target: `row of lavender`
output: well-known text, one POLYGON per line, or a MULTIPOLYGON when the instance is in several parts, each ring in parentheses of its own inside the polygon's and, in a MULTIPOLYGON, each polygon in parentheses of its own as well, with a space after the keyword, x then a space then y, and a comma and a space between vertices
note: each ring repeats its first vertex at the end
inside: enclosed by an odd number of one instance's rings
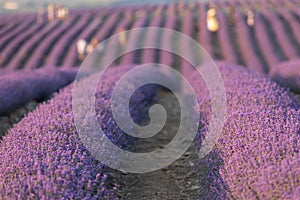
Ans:
MULTIPOLYGON (((206 189, 202 195, 202 199, 298 199, 300 194, 300 106, 293 98, 288 91, 280 87, 265 76, 243 69, 243 66, 239 66, 223 63, 217 63, 223 79, 226 91, 227 101, 225 125, 221 135, 216 144, 212 152, 201 161, 203 166, 207 168, 207 176, 204 185, 206 189)), ((211 117, 210 98, 206 85, 200 75, 192 70, 185 70, 187 77, 192 85, 198 97, 200 112, 202 116, 200 122, 203 126, 199 131, 197 140, 198 148, 200 148, 204 138, 207 136, 208 125, 211 117)))
MULTIPOLYGON (((84 146, 80 139, 74 123, 74 116, 72 110, 72 100, 73 84, 65 88, 50 101, 39 106, 36 110, 29 114, 18 124, 13 127, 3 139, 0 144, 1 160, 0 169, 0 196, 4 199, 118 199, 115 191, 117 188, 113 180, 109 179, 105 167, 90 154, 84 146)), ((118 79, 132 67, 130 65, 116 68, 111 68, 102 75, 101 81, 98 85, 96 92, 96 105, 95 107, 100 125, 107 137, 119 147, 125 147, 134 139, 125 135, 114 120, 110 104, 113 89, 118 79)), ((131 99, 130 108, 130 114, 137 123, 146 116, 148 107, 151 103, 155 92, 155 87, 148 87, 136 91, 131 99)), ((84 88, 86 81, 94 77, 89 77, 77 83, 77 85, 84 88)), ((115 161, 116 155, 111 155, 111 152, 106 152, 109 156, 111 162, 115 161)), ((81 113, 83 117, 87 117, 85 113, 81 113)), ((127 87, 132 87, 129 83, 127 87)), ((119 114, 124 115, 127 113, 120 113, 119 114)))
MULTIPOLYGON (((266 77, 245 69, 241 66, 233 66, 229 64, 217 63, 225 85, 227 96, 227 109, 225 126, 214 150, 202 161, 208 170, 206 183, 211 188, 203 193, 207 199, 224 198, 253 199, 257 198, 268 199, 272 198, 285 199, 292 199, 298 197, 300 185, 299 141, 300 121, 300 106, 290 95, 288 91, 280 87, 266 77)), ((41 105, 7 133, 0 145, 0 153, 2 161, 0 165, 0 191, 1 197, 6 198, 32 199, 41 198, 49 199, 54 198, 85 198, 89 199, 106 198, 117 198, 110 189, 115 188, 106 179, 105 167, 91 156, 80 141, 74 122, 72 110, 72 98, 73 84, 58 93, 50 102, 41 105)), ((133 138, 126 137, 114 120, 110 107, 110 98, 117 79, 132 68, 119 66, 106 72, 99 83, 96 94, 96 108, 100 124, 107 136, 117 145, 125 148, 133 138)), ((197 140, 200 149, 205 136, 211 113, 209 94, 205 83, 199 75, 192 70, 184 70, 197 95, 201 116, 201 128, 197 140)), ((143 119, 155 93, 155 87, 138 90, 132 98, 131 104, 132 110, 131 116, 137 121, 143 119)), ((40 75, 51 74, 42 68, 40 75)), ((33 77, 29 77, 24 85, 29 84, 33 77)), ((114 154, 109 158, 114 161, 114 154)), ((44 78, 40 81, 50 81, 44 78)), ((8 72, 7 76, 15 72, 8 72)), ((61 80, 56 74, 55 78, 61 80)), ((84 112, 83 117, 88 117, 84 112)), ((189 64, 183 67, 188 68, 189 64)))
MULTIPOLYGON (((261 3, 257 1, 252 0, 243 3, 236 1, 215 1, 211 3, 197 3, 148 6, 125 7, 105 9, 79 10, 74 11, 66 22, 57 21, 50 23, 35 23, 35 15, 29 15, 22 21, 18 17, 12 26, 6 18, 7 23, 0 27, 0 47, 1 51, 0 58, 0 66, 12 69, 23 68, 35 68, 45 65, 68 66, 75 66, 81 63, 77 60, 76 43, 79 39, 91 40, 96 37, 100 43, 113 34, 123 30, 149 26, 164 27, 184 32, 201 43, 208 52, 214 58, 242 64, 258 72, 267 73, 274 65, 286 60, 294 59, 300 57, 300 37, 298 33, 300 29, 298 5, 292 2, 286 3, 286 7, 282 7, 279 2, 272 2, 272 7, 267 3, 261 3), (208 31, 206 24, 208 7, 215 7, 217 11, 216 18, 219 24, 219 29, 215 32, 208 31), (252 10, 254 14, 254 23, 252 27, 247 24, 247 10, 252 10), (125 18, 130 22, 122 22, 125 18)), ((121 63, 140 62, 144 59, 132 60, 133 54, 124 57, 121 63)), ((133 45, 138 38, 128 35, 126 45, 133 45)), ((145 43, 152 42, 152 37, 142 37, 145 43)), ((166 61, 166 63, 173 63, 173 57, 169 56, 172 61, 166 61)), ((150 58, 156 60, 165 60, 162 58, 150 58)), ((165 38, 159 38, 164 44, 165 38)))
POLYGON ((0 71, 0 116, 6 114, 10 111, 15 109, 20 106, 32 100, 40 100, 46 98, 54 92, 67 85, 73 81, 76 76, 77 70, 73 69, 68 69, 64 70, 54 67, 49 68, 44 68, 31 71, 16 71, 18 72, 10 71, 0 71))
MULTIPOLYGON (((29 69, 44 65, 55 65, 72 66, 78 63, 76 52, 76 41, 83 38, 88 41, 94 37, 101 41, 109 37, 113 30, 118 30, 118 21, 129 12, 133 14, 141 7, 124 8, 119 8, 104 9, 88 10, 76 10, 71 14, 66 22, 55 21, 51 23, 46 22, 40 23, 36 23, 36 15, 29 15, 25 20, 15 22, 14 26, 4 17, 2 16, 7 23, 2 26, 0 34, 4 36, 0 41, 0 48, 2 52, 0 56, 0 65, 11 69, 24 68, 29 69), (109 15, 113 12, 113 15, 109 15), (20 24, 22 26, 16 26, 20 24)), ((143 11, 152 10, 152 6, 144 6, 143 11)))

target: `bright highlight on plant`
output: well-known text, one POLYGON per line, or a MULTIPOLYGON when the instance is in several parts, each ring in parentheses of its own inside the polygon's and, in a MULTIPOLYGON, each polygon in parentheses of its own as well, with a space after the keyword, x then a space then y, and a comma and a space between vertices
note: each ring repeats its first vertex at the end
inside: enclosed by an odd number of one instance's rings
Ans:
POLYGON ((249 26, 253 26, 255 21, 254 16, 254 15, 253 11, 249 10, 247 12, 247 23, 249 26))
POLYGON ((207 29, 212 32, 214 32, 218 31, 219 27, 219 23, 216 14, 217 16, 217 10, 214 8, 210 8, 207 12, 207 29))

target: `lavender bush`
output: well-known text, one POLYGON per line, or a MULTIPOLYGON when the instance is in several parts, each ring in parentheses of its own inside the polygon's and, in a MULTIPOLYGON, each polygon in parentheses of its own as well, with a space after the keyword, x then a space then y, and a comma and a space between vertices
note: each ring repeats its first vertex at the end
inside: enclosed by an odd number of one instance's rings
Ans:
POLYGON ((281 7, 279 7, 278 6, 277 11, 286 21, 289 25, 292 31, 293 35, 297 41, 298 43, 299 45, 300 43, 300 35, 296 33, 299 33, 300 29, 299 23, 294 15, 288 10, 281 7))
MULTIPOLYGON (((143 51, 141 61, 142 59, 142 63, 155 63, 156 61, 156 50, 154 49, 144 49, 143 51)), ((149 45, 156 41, 156 44, 159 40, 159 33, 155 31, 151 31, 147 33, 146 32, 145 43, 147 45, 149 45)), ((161 16, 157 15, 159 16, 153 16, 152 20, 149 26, 152 27, 160 27, 160 26, 162 22, 163 21, 161 16)), ((159 12, 158 10, 157 12, 159 12)))
MULTIPOLYGON (((76 130, 72 113, 72 98, 73 84, 64 89, 51 100, 47 103, 42 104, 33 112, 29 114, 22 121, 9 131, 8 135, 4 137, 0 145, 0 156, 2 161, 0 165, 0 196, 5 199, 101 199, 118 199, 113 193, 115 186, 108 182, 104 166, 90 155, 83 145, 76 130)), ((123 135, 122 131, 118 128, 110 110, 110 99, 114 85, 120 76, 131 68, 129 67, 116 67, 118 68, 108 70, 102 77, 97 88, 96 97, 96 108, 97 114, 100 124, 107 136, 120 146, 125 146, 129 142, 123 135)), ((154 87, 147 87, 147 89, 141 90, 137 90, 132 98, 131 104, 132 108, 132 117, 137 120, 141 118, 150 100, 154 93, 154 87)), ((113 161, 114 155, 110 155, 113 161)))
POLYGON ((76 70, 72 69, 60 70, 53 67, 46 67, 41 69, 35 70, 22 71, 10 72, 7 70, 5 70, 5 74, 0 76, 0 115, 5 113, 31 100, 35 99, 39 99, 48 96, 62 87, 66 85, 75 79, 76 74, 76 70))
MULTIPOLYGON (((220 198, 239 199, 288 199, 299 191, 300 181, 299 143, 300 139, 300 115, 299 106, 287 91, 276 84, 264 76, 249 71, 240 66, 233 66, 229 64, 222 63, 218 63, 220 71, 223 77, 227 95, 227 111, 225 125, 223 132, 216 145, 214 150, 202 161, 204 166, 208 168, 207 185, 210 185, 210 191, 206 191, 204 199, 220 198)), ((194 73, 194 76, 190 79, 198 95, 200 110, 202 115, 201 122, 204 126, 199 132, 198 140, 199 148, 205 136, 210 117, 210 100, 206 86, 202 79, 194 73)))

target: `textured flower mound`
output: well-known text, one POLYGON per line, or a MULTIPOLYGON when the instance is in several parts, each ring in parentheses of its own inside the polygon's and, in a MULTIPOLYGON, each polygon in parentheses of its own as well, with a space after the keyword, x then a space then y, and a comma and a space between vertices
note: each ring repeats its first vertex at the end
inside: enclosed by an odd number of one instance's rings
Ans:
POLYGON ((297 93, 300 93, 300 60, 293 60, 285 62, 284 62, 273 67, 271 71, 269 73, 270 77, 279 84, 283 86, 287 86, 297 93))
POLYGON ((15 72, 11 71, 4 71, 2 75, 0 75, 0 115, 12 110, 21 105, 27 102, 35 99, 36 100, 47 97, 54 92, 65 86, 71 82, 75 79, 77 70, 71 69, 58 69, 54 67, 47 67, 41 69, 35 70, 19 71, 15 72))
MULTIPOLYGON (((227 110, 225 126, 221 135, 213 151, 203 160, 203 164, 210 169, 207 178, 207 184, 210 185, 210 190, 205 194, 208 199, 220 197, 221 198, 244 199, 289 199, 298 194, 300 185, 300 113, 299 106, 286 90, 277 85, 266 77, 249 71, 244 69, 240 66, 234 66, 224 63, 218 63, 220 71, 223 77, 227 96, 227 110)), ((203 117, 201 121, 204 126, 199 132, 198 143, 199 145, 205 136, 210 116, 210 101, 207 89, 202 79, 195 74, 193 78, 193 85, 199 94, 200 111, 203 117)))
MULTIPOLYGON (((6 199, 114 199, 118 198, 113 194, 114 186, 109 187, 104 166, 99 162, 86 150, 81 141, 75 127, 72 110, 72 98, 73 84, 62 90, 52 99, 47 103, 41 105, 11 129, 0 144, 0 158, 2 162, 0 164, 0 197, 6 199)), ((126 142, 120 129, 116 126, 109 110, 111 92, 116 81, 121 74, 127 71, 128 67, 119 67, 107 71, 103 76, 96 93, 96 108, 100 124, 110 138, 119 138, 115 142, 123 140, 122 147, 126 142)), ((137 90, 132 98, 131 105, 135 111, 131 113, 136 120, 140 119, 139 117, 147 106, 149 95, 154 94, 154 87, 147 87, 148 90, 137 90), (142 110, 138 109, 142 106, 142 110)), ((111 155, 111 159, 114 159, 114 155, 111 155)))

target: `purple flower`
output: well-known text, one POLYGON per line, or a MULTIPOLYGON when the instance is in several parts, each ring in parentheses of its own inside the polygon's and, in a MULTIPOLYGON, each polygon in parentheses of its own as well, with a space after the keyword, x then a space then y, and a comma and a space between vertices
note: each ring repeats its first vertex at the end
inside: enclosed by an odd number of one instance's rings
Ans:
POLYGON ((16 72, 9 71, 5 72, 5 74, 0 76, 0 115, 5 113, 29 101, 34 99, 39 100, 39 99, 47 97, 54 92, 73 81, 75 78, 77 70, 73 69, 67 69, 63 70, 52 67, 47 67, 40 69, 36 70, 32 70, 14 71, 16 72))
MULTIPOLYGON (((295 192, 296 188, 300 186, 300 168, 299 157, 300 137, 299 133, 300 127, 300 113, 299 106, 287 90, 279 86, 266 77, 249 71, 240 66, 235 66, 224 63, 217 63, 224 81, 227 97, 227 111, 225 125, 222 133, 214 149, 201 163, 208 168, 207 184, 211 185, 210 190, 206 194, 208 198, 215 198, 254 199, 286 199, 295 192)), ((203 126, 199 131, 197 142, 199 149, 205 136, 210 117, 210 100, 206 86, 201 76, 191 70, 189 78, 197 94, 202 117, 200 122, 203 126)))
MULTIPOLYGON (((82 143, 76 130, 72 110, 72 98, 73 84, 62 90, 52 99, 47 103, 41 105, 11 129, 0 144, 0 158, 2 162, 0 164, 0 196, 5 199, 64 199, 68 198, 75 199, 118 199, 113 193, 115 186, 108 182, 105 172, 105 167, 88 152, 82 143)), ((97 88, 96 97, 96 107, 97 114, 100 124, 107 136, 117 145, 121 147, 126 147, 131 140, 119 129, 113 118, 110 106, 110 98, 112 94, 112 90, 119 77, 130 69, 130 67, 120 67, 109 69, 103 76, 97 88)), ((147 87, 142 90, 138 89, 132 97, 131 106, 131 114, 138 122, 147 114, 146 109, 153 96, 155 91, 155 87, 147 87)), ((110 155, 112 160, 114 155, 110 155)))

